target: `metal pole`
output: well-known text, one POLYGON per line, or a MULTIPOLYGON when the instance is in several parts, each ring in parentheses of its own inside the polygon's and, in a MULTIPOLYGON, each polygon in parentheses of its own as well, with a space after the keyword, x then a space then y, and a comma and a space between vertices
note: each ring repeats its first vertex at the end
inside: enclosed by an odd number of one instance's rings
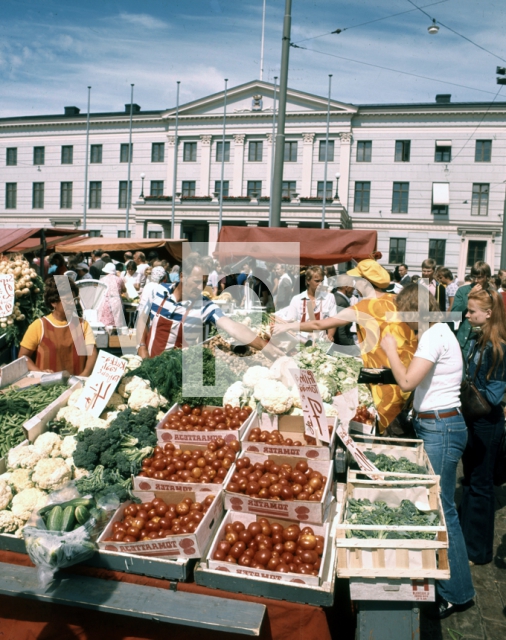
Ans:
POLYGON ((176 110, 176 114, 174 136, 174 161, 173 174, 172 197, 171 226, 171 238, 174 239, 175 215, 175 201, 176 195, 177 173, 178 145, 178 128, 179 106, 179 99, 180 81, 177 81, 176 110))
MULTIPOLYGON (((272 192, 272 187, 274 171, 274 153, 275 145, 276 123, 276 99, 277 83, 278 77, 274 75, 273 110, 272 137, 271 160, 271 194, 272 192)), ((272 196, 269 199, 269 226, 272 226, 272 196)))
POLYGON ((260 68, 260 80, 263 80, 263 76, 264 54, 265 30, 266 5, 266 0, 263 0, 262 24, 261 45, 260 68))
POLYGON ((127 198, 126 219, 125 236, 126 238, 130 237, 129 228, 129 214, 130 210, 131 190, 130 179, 131 171, 132 149, 132 128, 133 106, 133 92, 134 84, 131 84, 131 93, 130 112, 129 135, 128 163, 127 184, 127 198))
POLYGON ((281 223, 281 210, 282 188, 284 155, 286 106, 289 59, 290 38, 291 26, 291 0, 285 0, 285 11, 282 42, 282 51, 280 77, 279 102, 279 110, 278 123, 275 147, 275 158, 271 196, 272 204, 271 223, 271 227, 280 227, 281 223))
POLYGON ((90 98, 91 86, 88 86, 88 98, 87 117, 86 138, 85 161, 84 191, 83 221, 83 229, 86 229, 87 221, 87 185, 88 181, 89 141, 90 112, 90 98))
POLYGON ((500 269, 506 269, 506 198, 505 200, 503 209, 502 226, 501 251, 500 265, 500 269))
POLYGON ((331 87, 331 82, 332 74, 329 74, 328 104, 327 112, 326 135, 325 157, 324 172, 323 194, 322 215, 321 228, 324 229, 325 227, 325 223, 327 184, 328 151, 329 137, 330 115, 331 87))
POLYGON ((222 150, 221 173, 220 191, 219 208, 219 222, 218 231, 221 231, 222 225, 223 203, 223 185, 224 173, 225 151, 225 143, 226 121, 227 95, 227 85, 228 79, 225 79, 224 102, 223 130, 222 139, 222 150))

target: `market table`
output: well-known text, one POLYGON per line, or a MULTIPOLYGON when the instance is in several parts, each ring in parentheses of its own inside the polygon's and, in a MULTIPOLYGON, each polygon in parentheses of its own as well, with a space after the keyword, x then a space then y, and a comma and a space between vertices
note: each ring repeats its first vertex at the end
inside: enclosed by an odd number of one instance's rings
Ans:
MULTIPOLYGON (((87 640, 166 640, 168 632, 172 640, 214 640, 223 639, 223 631, 212 631, 185 626, 175 625, 168 626, 163 623, 109 614, 98 611, 91 614, 84 608, 31 601, 21 597, 0 596, 0 628, 6 640, 36 639, 59 640, 75 639, 87 640)), ((211 589, 190 583, 176 583, 177 591, 262 604, 267 608, 259 638, 263 640, 292 640, 298 638, 306 640, 332 640, 325 611, 318 607, 256 597, 211 589)), ((65 571, 65 575, 74 574, 168 590, 176 584, 163 580, 84 566, 74 566, 65 571)), ((27 555, 8 551, 0 551, 0 562, 27 567, 33 566, 27 555)), ((245 637, 235 633, 227 633, 226 638, 232 640, 245 637)))

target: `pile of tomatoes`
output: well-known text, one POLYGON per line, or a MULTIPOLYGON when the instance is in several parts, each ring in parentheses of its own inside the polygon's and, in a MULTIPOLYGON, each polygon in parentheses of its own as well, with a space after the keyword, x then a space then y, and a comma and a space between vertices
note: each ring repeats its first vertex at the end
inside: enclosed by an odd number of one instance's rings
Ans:
POLYGON ((235 460, 237 454, 240 450, 240 443, 236 440, 226 443, 223 438, 219 437, 207 444, 205 449, 190 450, 176 449, 175 445, 171 443, 164 444, 163 450, 160 446, 155 447, 153 456, 144 459, 142 463, 142 470, 138 475, 142 477, 148 477, 160 480, 187 483, 208 483, 221 484, 235 460))
POLYGON ((238 521, 227 524, 225 528, 225 536, 218 543, 212 556, 214 560, 227 562, 254 569, 275 571, 283 573, 296 573, 317 576, 321 565, 321 560, 324 548, 324 536, 316 535, 311 527, 305 527, 301 530, 298 525, 293 524, 286 527, 278 523, 271 523, 265 518, 261 518, 256 522, 252 522, 248 525, 238 521))
POLYGON ((302 441, 284 437, 282 433, 277 430, 272 431, 262 430, 258 427, 254 427, 251 431, 248 438, 248 442, 259 442, 272 445, 301 446, 306 445, 302 441))
POLYGON ((369 411, 366 406, 358 406, 355 415, 351 420, 364 424, 373 425, 375 420, 374 416, 369 411))
POLYGON ((150 502, 139 504, 133 503, 124 508, 124 520, 112 523, 113 535, 104 541, 132 543, 163 538, 173 535, 194 533, 213 501, 215 496, 209 495, 202 503, 195 502, 190 498, 185 498, 178 504, 168 504, 159 498, 155 498, 150 502))
POLYGON ((227 405, 223 408, 219 407, 211 408, 196 407, 192 409, 189 404, 184 404, 180 409, 168 415, 161 426, 164 429, 168 429, 180 431, 203 431, 226 430, 235 430, 239 429, 253 411, 251 407, 240 408, 227 405))
POLYGON ((327 478, 317 471, 310 468, 306 460, 299 460, 294 467, 287 463, 279 465, 268 459, 264 462, 259 462, 252 464, 248 457, 241 457, 236 462, 236 469, 225 489, 230 492, 246 494, 251 497, 273 500, 306 500, 320 502, 323 497, 323 492, 327 478))

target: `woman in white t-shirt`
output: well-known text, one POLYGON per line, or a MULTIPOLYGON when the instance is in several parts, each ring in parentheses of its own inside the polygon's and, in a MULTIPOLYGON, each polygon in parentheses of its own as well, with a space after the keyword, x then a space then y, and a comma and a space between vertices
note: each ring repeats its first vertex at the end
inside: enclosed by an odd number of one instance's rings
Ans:
MULTIPOLYGON (((454 500, 457 466, 467 443, 467 428, 460 409, 460 388, 463 371, 463 361, 459 343, 446 323, 432 323, 419 339, 417 351, 407 369, 400 360, 395 339, 387 334, 380 344, 387 355, 395 378, 402 391, 414 391, 414 427, 419 438, 423 439, 426 451, 436 474, 440 476, 441 498, 448 531, 449 543, 448 552, 451 580, 437 582, 438 606, 433 616, 440 619, 445 618, 455 612, 466 610, 473 605, 474 591, 466 547, 454 500)), ((399 312, 418 312, 419 285, 411 283, 396 297, 396 305, 399 312)), ((429 312, 440 312, 438 303, 426 288, 421 287, 421 294, 429 295, 429 312)), ((417 330, 419 323, 408 322, 412 329, 417 330)))

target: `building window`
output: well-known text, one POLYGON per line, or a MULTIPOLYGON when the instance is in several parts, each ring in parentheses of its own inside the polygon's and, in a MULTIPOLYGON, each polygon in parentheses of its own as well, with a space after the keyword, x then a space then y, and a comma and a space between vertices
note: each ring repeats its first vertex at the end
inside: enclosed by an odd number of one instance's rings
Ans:
POLYGON ((392 213, 408 213, 409 186, 409 182, 394 182, 393 185, 392 210, 392 213))
MULTIPOLYGON (((216 144, 216 161, 221 163, 223 159, 222 156, 223 142, 219 140, 216 144)), ((225 155, 224 159, 225 163, 230 161, 230 143, 229 141, 225 141, 225 155)))
POLYGON ((128 231, 128 235, 125 230, 123 230, 117 232, 117 237, 120 238, 130 238, 131 236, 131 231, 128 231))
POLYGON ((65 145, 67 146, 62 146, 61 151, 61 164, 73 164, 73 146, 71 145, 65 145))
POLYGON ((45 161, 45 147, 34 147, 33 152, 33 164, 36 165, 44 165, 45 161))
POLYGON ((6 192, 5 209, 16 209, 17 205, 17 183, 6 183, 6 192))
POLYGON ((260 197, 262 192, 262 181, 248 181, 247 184, 247 195, 251 197, 260 197))
POLYGON ((60 189, 60 208, 65 209, 72 208, 73 182, 61 182, 60 189))
POLYGON ((184 162, 197 162, 197 142, 184 142, 183 159, 184 162))
POLYGON ((370 200, 370 190, 371 182, 355 182, 354 212, 369 212, 370 200))
POLYGON ((101 231, 99 230, 92 230, 90 231, 89 232, 89 237, 100 237, 101 235, 101 231))
POLYGON ((296 190, 296 181, 283 181, 282 184, 282 197, 288 198, 292 198, 297 191, 296 190))
MULTIPOLYGON (((229 195, 229 181, 227 180, 228 181, 223 181, 223 197, 228 197, 229 195)), ((218 198, 220 196, 221 186, 221 181, 219 180, 220 181, 215 181, 215 187, 214 192, 218 194, 218 198)))
POLYGON ((472 193, 472 200, 471 215, 482 216, 488 215, 489 193, 489 184, 484 184, 474 183, 472 193))
POLYGON ((164 154, 165 144, 163 143, 152 143, 152 147, 151 160, 153 162, 163 162, 164 160, 164 154))
POLYGON ((91 181, 89 188, 89 209, 101 209, 102 182, 98 181, 91 181))
POLYGON ((297 145, 298 145, 297 141, 289 141, 285 142, 284 153, 284 162, 297 162, 297 145))
POLYGON ((131 206, 132 186, 132 182, 131 180, 128 189, 128 181, 119 181, 119 189, 118 208, 127 208, 127 203, 131 206))
POLYGON ((450 196, 449 195, 449 183, 433 183, 432 190, 432 202, 431 211, 433 215, 448 215, 449 211, 450 196))
POLYGON ((405 262, 406 238, 390 238, 389 257, 389 264, 401 264, 405 262))
POLYGON ((34 182, 32 186, 32 209, 44 209, 44 182, 34 182))
POLYGON ((358 141, 357 144, 357 159, 356 157, 357 162, 371 162, 372 148, 372 141, 358 141))
MULTIPOLYGON (((330 180, 328 180, 325 187, 326 191, 326 199, 332 199, 332 192, 333 182, 330 180)), ((324 181, 318 181, 317 184, 317 197, 319 198, 323 198, 324 190, 324 181)))
POLYGON ((248 149, 248 161, 253 162, 261 162, 263 154, 263 141, 250 141, 248 149))
MULTIPOLYGON (((325 162, 326 141, 322 139, 319 143, 319 162, 325 162)), ((329 139, 328 143, 328 147, 327 162, 334 162, 334 141, 329 139)))
POLYGON ((90 163, 102 163, 102 144, 93 144, 90 148, 90 163))
POLYGON ((410 140, 399 140, 395 142, 395 162, 410 162, 410 140))
POLYGON ((153 196, 163 196, 164 186, 164 181, 151 181, 150 184, 150 195, 153 196))
POLYGON ((127 163, 132 160, 133 156, 133 142, 132 144, 126 143, 122 143, 120 147, 120 162, 123 163, 127 163), (130 150, 130 155, 129 152, 129 148, 130 150))
POLYGON ((485 261, 486 254, 487 242, 485 241, 479 241, 469 240, 468 246, 467 263, 467 267, 471 267, 478 261, 485 261))
POLYGON ((435 239, 431 239, 429 242, 429 258, 435 260, 437 265, 445 265, 445 260, 446 240, 435 239))
POLYGON ((183 181, 182 184, 182 196, 185 197, 194 197, 196 194, 196 182, 194 181, 183 181))
POLYGON ((162 237, 162 231, 148 231, 148 238, 153 239, 161 239, 162 237))
POLYGON ((475 150, 475 162, 491 162, 491 156, 492 140, 477 140, 475 150))
POLYGON ((435 162, 444 162, 446 163, 451 161, 451 142, 447 141, 436 141, 435 154, 435 162))
POLYGON ((17 148, 7 148, 6 153, 6 165, 9 166, 16 166, 17 164, 17 148))

